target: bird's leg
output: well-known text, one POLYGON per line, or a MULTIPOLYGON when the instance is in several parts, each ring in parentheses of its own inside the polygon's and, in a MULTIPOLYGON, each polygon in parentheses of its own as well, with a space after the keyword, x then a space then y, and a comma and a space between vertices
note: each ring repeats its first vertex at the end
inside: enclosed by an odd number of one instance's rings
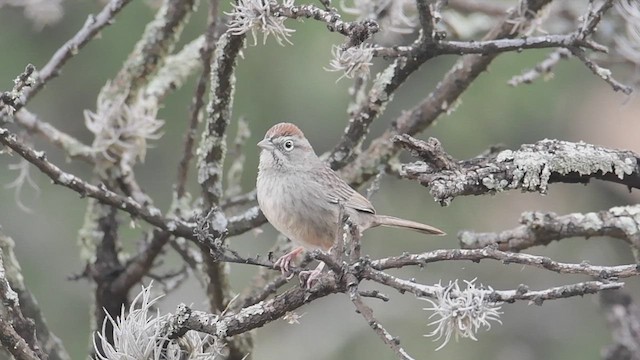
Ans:
POLYGON ((299 274, 301 281, 305 285, 306 289, 311 289, 314 284, 314 282, 318 281, 325 266, 324 262, 320 261, 318 265, 314 270, 310 271, 301 271, 299 274))
POLYGON ((298 247, 280 257, 274 264, 274 266, 279 267, 283 275, 287 275, 287 279, 289 279, 294 275, 290 273, 290 269, 291 263, 297 256, 299 254, 304 251, 304 247, 298 247))

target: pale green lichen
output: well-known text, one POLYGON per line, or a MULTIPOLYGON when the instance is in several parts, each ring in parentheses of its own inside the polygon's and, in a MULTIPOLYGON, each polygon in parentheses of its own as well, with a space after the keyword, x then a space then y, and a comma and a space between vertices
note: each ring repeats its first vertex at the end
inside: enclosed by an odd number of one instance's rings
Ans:
POLYGON ((241 43, 235 43, 239 39, 225 32, 218 41, 214 53, 211 74, 211 97, 207 107, 207 114, 205 126, 196 154, 198 159, 198 182, 209 196, 206 198, 215 203, 223 196, 222 177, 222 170, 227 150, 226 139, 226 129, 231 117, 235 87, 235 81, 234 68, 238 53, 234 51, 239 51, 245 38, 240 38, 241 43), (226 80, 219 77, 228 76, 226 80))
POLYGON ((632 174, 637 166, 635 158, 623 157, 620 153, 597 147, 583 142, 575 143, 545 139, 531 146, 524 146, 518 151, 505 150, 499 154, 496 159, 498 163, 511 161, 514 166, 512 188, 518 187, 519 182, 524 190, 546 192, 550 178, 553 173, 564 175, 571 173, 577 173, 581 175, 591 175, 599 172, 603 174, 612 173, 621 179, 626 175, 632 174))
POLYGON ((482 184, 488 189, 493 190, 498 192, 501 191, 508 189, 509 183, 508 181, 504 179, 499 179, 501 180, 496 179, 493 174, 490 174, 490 175, 482 179, 482 184))
POLYGON ((584 214, 585 215, 580 214, 579 222, 584 228, 588 230, 592 230, 596 231, 602 229, 604 223, 601 218, 597 213, 592 212, 584 214))
POLYGON ((640 206, 623 206, 611 208, 609 211, 612 214, 617 217, 617 225, 625 234, 630 235, 637 235, 640 231, 640 206))

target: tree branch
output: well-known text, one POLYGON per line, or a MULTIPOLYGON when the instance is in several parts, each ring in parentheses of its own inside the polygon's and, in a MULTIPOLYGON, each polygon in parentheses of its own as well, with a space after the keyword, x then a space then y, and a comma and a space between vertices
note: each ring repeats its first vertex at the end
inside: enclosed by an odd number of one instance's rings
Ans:
POLYGON ((35 166, 46 175, 55 183, 73 190, 82 196, 86 196, 94 198, 104 203, 125 211, 134 216, 138 216, 153 225, 163 230, 169 231, 173 234, 191 239, 195 239, 193 232, 194 226, 183 222, 178 219, 174 219, 164 218, 159 209, 152 206, 145 206, 141 205, 131 198, 126 198, 110 190, 103 186, 97 186, 90 184, 76 176, 65 172, 52 163, 47 160, 44 152, 35 151, 24 144, 17 140, 16 136, 4 128, 0 128, 0 142, 10 148, 35 166))
POLYGON ((522 225, 515 228, 496 233, 478 233, 470 231, 463 231, 458 234, 461 248, 472 249, 481 248, 494 244, 500 249, 506 251, 520 251, 535 246, 545 246, 554 241, 574 237, 582 237, 589 238, 595 236, 607 236, 624 240, 636 247, 640 246, 640 225, 637 219, 637 215, 640 211, 640 205, 616 207, 604 211, 585 213, 573 213, 565 215, 559 215, 549 212, 527 212, 522 215, 520 221, 522 225))
MULTIPOLYGON (((42 89, 47 82, 58 75, 62 66, 101 31, 105 27, 113 23, 113 18, 132 0, 111 0, 101 11, 97 16, 89 16, 83 27, 69 40, 61 47, 56 52, 48 62, 38 73, 38 81, 28 90, 24 94, 24 99, 19 106, 15 108, 16 111, 23 107, 36 94, 42 89)), ((6 121, 6 113, 0 110, 0 123, 6 121)))
MULTIPOLYGON (((34 296, 26 286, 21 272, 21 268, 13 250, 15 245, 14 240, 0 232, 0 250, 6 278, 12 290, 17 294, 22 314, 29 319, 33 320, 39 349, 51 360, 70 360, 70 357, 65 348, 62 342, 50 329, 34 296)), ((0 330, 1 335, 3 330, 0 330)))
MULTIPOLYGON (((436 87, 432 93, 416 106, 402 114, 385 133, 372 141, 368 149, 359 154, 340 174, 352 184, 361 184, 377 173, 378 164, 385 163, 397 154, 398 149, 394 147, 390 140, 396 135, 405 133, 411 135, 418 133, 428 127, 443 113, 449 112, 462 94, 479 75, 485 71, 498 54, 491 54, 487 55, 471 55, 459 60, 449 71, 436 87)), ((522 29, 534 19, 542 8, 551 2, 551 0, 532 0, 528 1, 521 1, 519 6, 511 10, 505 19, 488 33, 483 40, 493 40, 507 38, 515 38, 521 33, 522 29)), ((347 158, 343 156, 338 157, 334 155, 334 159, 347 158)), ((345 136, 355 139, 352 135, 346 134, 345 136)), ((366 111, 360 113, 370 116, 366 111)))
MULTIPOLYGON (((457 196, 486 194, 516 189, 524 191, 546 193, 549 184, 558 182, 569 183, 587 183, 593 178, 623 184, 630 188, 640 188, 640 169, 638 165, 639 156, 631 151, 616 150, 583 143, 574 143, 556 140, 543 140, 533 144, 524 144, 517 151, 508 150, 465 161, 460 161, 451 169, 443 168, 430 157, 422 156, 424 162, 404 164, 399 172, 402 177, 419 181, 423 185, 429 187, 431 195, 442 204, 448 204, 457 196)), ((414 139, 407 135, 394 137, 393 141, 405 148, 421 154, 431 154, 435 157, 449 157, 437 141, 426 142, 414 139)))
POLYGON ((506 265, 511 263, 529 266, 565 274, 583 274, 601 279, 624 278, 640 275, 640 268, 636 264, 612 266, 598 266, 583 262, 578 264, 557 262, 548 257, 519 253, 506 252, 498 250, 494 247, 489 246, 481 249, 450 249, 436 250, 419 254, 408 254, 371 261, 371 268, 378 270, 384 270, 394 268, 400 268, 409 265, 423 266, 429 263, 442 261, 463 260, 478 262, 484 259, 496 260, 506 265))

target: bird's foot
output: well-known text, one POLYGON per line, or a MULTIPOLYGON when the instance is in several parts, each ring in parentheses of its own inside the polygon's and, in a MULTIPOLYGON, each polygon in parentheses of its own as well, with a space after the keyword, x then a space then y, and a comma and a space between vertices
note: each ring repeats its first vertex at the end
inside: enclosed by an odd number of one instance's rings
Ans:
POLYGON ((301 271, 299 275, 301 286, 303 286, 307 289, 311 289, 313 286, 320 278, 325 265, 325 262, 320 262, 317 267, 313 270, 301 271))
POLYGON ((291 263, 296 259, 297 255, 304 251, 304 247, 298 247, 282 256, 274 263, 274 266, 280 268, 282 275, 286 276, 288 280, 292 278, 294 274, 290 272, 291 268, 291 263))

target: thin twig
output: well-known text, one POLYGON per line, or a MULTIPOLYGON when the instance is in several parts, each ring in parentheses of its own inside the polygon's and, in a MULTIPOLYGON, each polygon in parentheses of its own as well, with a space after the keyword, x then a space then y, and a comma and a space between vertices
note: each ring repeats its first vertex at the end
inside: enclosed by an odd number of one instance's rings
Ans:
MULTIPOLYGON (((414 360, 400 345, 400 342, 398 338, 391 335, 374 316, 371 308, 365 304, 358 292, 354 290, 349 292, 350 298, 357 310, 381 339, 385 344, 391 348, 399 359, 408 360, 414 360)), ((353 289, 357 289, 357 287, 353 289)))
POLYGON ((177 199, 181 198, 185 195, 186 189, 186 183, 189 169, 189 165, 193 156, 193 148, 201 115, 202 108, 204 105, 204 97, 211 72, 211 60, 215 46, 217 36, 216 31, 219 1, 215 0, 210 2, 208 12, 208 25, 205 34, 205 40, 200 51, 201 59, 203 68, 198 80, 190 108, 189 124, 184 136, 184 142, 182 156, 179 162, 175 189, 177 199))
POLYGON ((91 147, 81 142, 81 141, 58 129, 51 124, 40 119, 36 115, 25 108, 15 114, 15 122, 31 133, 34 133, 41 136, 47 140, 65 151, 65 155, 72 159, 78 158, 88 163, 93 164, 95 160, 94 155, 95 153, 91 147))
POLYGON ((25 95, 24 105, 36 94, 42 89, 47 82, 58 75, 62 66, 91 40, 105 27, 112 24, 114 17, 132 0, 111 0, 96 16, 90 15, 81 29, 69 40, 61 47, 56 52, 48 62, 38 73, 38 81, 25 95))
MULTIPOLYGON (((433 92, 413 108, 405 112, 394 122, 392 127, 380 136, 372 141, 368 149, 362 152, 341 171, 341 175, 352 184, 361 184, 377 173, 378 166, 396 155, 398 151, 390 142, 391 138, 398 134, 406 133, 411 135, 420 132, 432 124, 441 114, 446 113, 455 107, 456 101, 477 77, 485 71, 499 53, 486 55, 470 55, 459 60, 438 84, 433 92)), ((538 1, 520 1, 523 9, 519 7, 511 10, 505 19, 488 33, 483 40, 494 40, 506 38, 515 38, 519 35, 523 28, 522 24, 531 23, 541 9, 547 5, 552 0, 542 0, 538 1), (520 26, 514 24, 515 19, 519 22, 520 26)), ((360 144, 359 137, 353 137, 354 134, 359 135, 360 131, 353 133, 349 132, 344 135, 349 140, 343 140, 334 151, 333 161, 336 168, 352 155, 351 151, 345 152, 342 144, 360 144)), ((378 111, 370 112, 365 104, 358 113, 368 117, 375 117, 378 111)), ((378 89, 377 96, 382 96, 386 99, 393 93, 383 91, 396 89, 391 87, 378 89)), ((377 107, 382 103, 371 102, 372 97, 368 102, 376 105, 375 109, 381 110, 377 107)), ((357 147, 346 145, 346 149, 357 149, 357 147)), ((426 55, 422 60, 426 61, 430 55, 426 55)), ((409 66, 413 66, 410 59, 409 66)))
POLYGON ((141 205, 131 198, 124 197, 110 190, 103 186, 97 186, 90 184, 74 175, 63 171, 58 167, 47 160, 44 152, 35 151, 17 140, 16 136, 4 128, 0 128, 0 143, 9 147, 18 154, 37 167, 55 183, 66 187, 77 192, 82 196, 88 196, 127 212, 134 216, 138 216, 153 225, 163 230, 169 231, 173 234, 191 239, 196 238, 193 234, 193 226, 187 224, 177 219, 172 219, 164 218, 159 209, 152 206, 146 207, 141 205))
POLYGON ((640 275, 640 268, 635 264, 611 266, 604 266, 592 265, 586 262, 578 263, 565 263, 555 261, 548 257, 521 253, 506 252, 498 250, 494 247, 489 246, 482 249, 448 249, 436 250, 419 254, 408 254, 371 261, 370 266, 378 271, 393 268, 400 268, 409 265, 423 266, 429 263, 444 261, 455 261, 464 260, 478 262, 484 259, 497 260, 504 264, 520 264, 565 274, 581 274, 603 279, 625 278, 640 275))
POLYGON ((162 250, 164 246, 170 239, 170 233, 162 231, 154 231, 151 238, 146 244, 144 248, 134 257, 126 263, 124 269, 112 283, 111 287, 113 292, 128 292, 131 287, 137 283, 140 282, 143 277, 148 274, 155 260, 162 250))
POLYGON ((545 78, 553 74, 552 71, 559 61, 563 59, 568 59, 572 52, 565 48, 559 48, 550 53, 547 57, 533 68, 524 72, 520 75, 513 76, 508 82, 509 85, 514 86, 522 84, 529 84, 540 77, 545 78))
MULTIPOLYGON (((579 283, 566 285, 539 290, 530 290, 526 285, 520 285, 517 289, 511 290, 496 290, 489 288, 485 289, 487 299, 492 302, 504 302, 511 303, 517 301, 528 301, 537 305, 541 305, 545 300, 555 300, 589 294, 593 294, 604 290, 619 289, 623 287, 625 283, 619 282, 588 281, 579 283)), ((363 272, 363 278, 388 286, 397 290, 401 293, 410 292, 417 296, 435 298, 442 286, 430 286, 417 283, 414 281, 404 280, 381 271, 375 270, 371 268, 366 268, 363 272)))
POLYGON ((602 67, 598 65, 587 57, 585 50, 580 48, 574 47, 569 47, 570 52, 584 63, 591 72, 609 84, 614 91, 620 91, 628 95, 633 92, 633 88, 621 83, 613 78, 611 70, 602 67))

